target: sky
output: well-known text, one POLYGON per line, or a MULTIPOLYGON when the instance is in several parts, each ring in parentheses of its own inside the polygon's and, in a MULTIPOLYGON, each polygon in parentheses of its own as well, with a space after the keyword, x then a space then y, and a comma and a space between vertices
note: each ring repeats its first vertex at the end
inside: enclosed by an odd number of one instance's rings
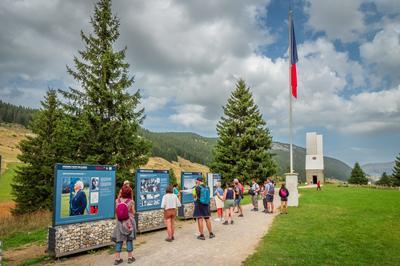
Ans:
MULTIPOLYGON (((222 110, 238 79, 243 78, 249 86, 275 141, 288 142, 288 104, 289 100, 288 61, 288 15, 289 1, 277 0, 255 0, 251 1, 233 0, 118 0, 113 3, 113 11, 120 19, 120 37, 114 49, 128 48, 126 60, 130 65, 130 74, 136 78, 130 93, 140 89, 146 116, 143 126, 153 131, 188 131, 211 137, 217 136, 215 126, 223 114, 222 110)), ((293 11, 298 53, 298 99, 293 101, 294 144, 305 147, 305 132, 315 131, 324 135, 324 153, 352 165, 357 161, 361 163, 393 161, 400 150, 400 0, 298 0, 291 3, 293 11)), ((0 5, 0 99, 15 104, 38 108, 47 88, 80 87, 66 72, 66 65, 73 67, 73 58, 83 46, 79 31, 89 33, 91 29, 89 22, 95 0, 1 0, 0 5)))

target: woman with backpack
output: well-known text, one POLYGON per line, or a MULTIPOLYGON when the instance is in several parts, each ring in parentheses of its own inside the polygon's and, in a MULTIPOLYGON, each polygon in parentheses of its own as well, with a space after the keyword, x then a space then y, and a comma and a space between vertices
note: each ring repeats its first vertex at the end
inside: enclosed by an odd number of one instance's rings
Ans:
POLYGON ((285 183, 282 183, 281 187, 279 191, 279 195, 281 199, 281 214, 286 213, 284 214, 288 214, 287 207, 287 202, 289 194, 289 192, 285 186, 285 183))
POLYGON ((234 183, 228 183, 223 195, 224 204, 225 214, 225 220, 223 224, 224 225, 233 224, 233 220, 232 219, 234 211, 235 199, 234 183))
POLYGON ((174 235, 174 223, 176 216, 176 208, 181 207, 181 203, 179 200, 177 196, 174 192, 173 187, 172 185, 169 185, 166 190, 166 194, 163 197, 161 202, 161 206, 164 210, 164 221, 167 227, 167 232, 168 236, 165 240, 168 242, 173 242, 171 241, 175 240, 174 235))
POLYGON ((123 260, 120 255, 122 248, 123 242, 126 242, 126 249, 128 253, 128 264, 132 263, 136 260, 133 256, 133 241, 136 237, 136 225, 134 217, 135 213, 134 201, 132 199, 132 190, 129 186, 125 185, 121 188, 120 195, 116 201, 116 212, 117 220, 112 237, 112 240, 116 243, 115 252, 115 258, 114 265, 122 264, 123 260))

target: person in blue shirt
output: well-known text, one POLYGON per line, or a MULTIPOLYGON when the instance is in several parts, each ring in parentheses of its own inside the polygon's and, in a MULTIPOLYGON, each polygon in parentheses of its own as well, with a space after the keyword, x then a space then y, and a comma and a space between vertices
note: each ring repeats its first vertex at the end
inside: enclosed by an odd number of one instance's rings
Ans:
POLYGON ((77 181, 74 186, 75 195, 74 196, 71 202, 70 211, 70 216, 83 215, 87 206, 87 200, 85 192, 83 191, 84 185, 82 181, 77 181))
POLYGON ((216 205, 218 218, 217 218, 214 220, 218 222, 223 221, 223 210, 224 204, 223 197, 224 191, 221 187, 221 183, 219 182, 216 183, 216 188, 214 192, 214 197, 216 205))

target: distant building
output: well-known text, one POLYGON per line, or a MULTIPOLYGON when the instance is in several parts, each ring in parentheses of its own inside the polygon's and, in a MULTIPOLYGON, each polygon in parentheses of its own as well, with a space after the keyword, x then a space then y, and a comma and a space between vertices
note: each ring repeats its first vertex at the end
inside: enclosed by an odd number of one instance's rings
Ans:
POLYGON ((322 135, 319 135, 315 132, 307 132, 306 135, 306 167, 305 165, 306 173, 306 179, 307 183, 311 183, 316 184, 319 180, 322 184, 324 181, 324 170, 323 147, 323 139, 322 135))

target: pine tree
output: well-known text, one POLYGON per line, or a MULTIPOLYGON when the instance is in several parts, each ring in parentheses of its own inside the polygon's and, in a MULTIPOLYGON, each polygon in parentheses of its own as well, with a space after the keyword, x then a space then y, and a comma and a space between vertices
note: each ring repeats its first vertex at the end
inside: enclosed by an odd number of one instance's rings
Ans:
POLYGON ((177 179, 175 175, 174 170, 171 168, 169 171, 169 183, 172 184, 177 184, 177 179))
POLYGON ((395 165, 393 169, 392 177, 393 185, 398 186, 400 186, 400 154, 396 157, 395 164, 395 165))
POLYGON ((76 146, 77 150, 75 160, 84 163, 118 165, 118 186, 131 174, 131 170, 147 162, 151 146, 149 142, 138 136, 138 129, 144 118, 144 109, 137 110, 141 96, 139 90, 132 95, 127 91, 133 84, 134 80, 128 73, 129 64, 125 62, 126 48, 115 52, 113 46, 119 37, 119 19, 111 13, 111 0, 101 0, 95 5, 94 16, 90 19, 94 31, 90 34, 86 34, 81 31, 81 37, 85 45, 84 49, 79 52, 80 58, 74 57, 75 70, 67 66, 68 73, 80 84, 82 90, 72 89, 61 92, 68 102, 64 107, 72 119, 70 127, 75 131, 71 146, 76 146))
POLYGON ((378 185, 387 186, 391 186, 393 185, 392 178, 389 176, 388 176, 386 172, 384 172, 381 177, 376 183, 378 185))
POLYGON ((212 171, 221 174, 224 182, 231 181, 235 178, 239 178, 243 182, 249 182, 252 178, 263 179, 276 173, 277 168, 270 152, 272 145, 272 138, 259 110, 252 97, 250 90, 246 85, 244 80, 239 80, 226 105, 223 107, 224 115, 217 125, 218 139, 217 143, 213 150, 213 161, 211 164, 212 171))
POLYGON ((25 164, 18 168, 14 177, 12 185, 12 194, 15 198, 16 206, 13 210, 13 214, 20 214, 32 212, 41 209, 52 209, 54 170, 54 164, 64 160, 66 152, 59 140, 63 139, 61 128, 63 123, 63 114, 60 108, 55 90, 49 90, 45 98, 41 103, 42 107, 31 122, 29 127, 34 135, 28 135, 26 139, 22 140, 19 145, 21 153, 17 158, 25 164))
POLYGON ((352 184, 368 184, 368 179, 367 179, 365 174, 361 168, 358 162, 356 162, 353 169, 352 169, 350 178, 348 180, 349 183, 352 184))

